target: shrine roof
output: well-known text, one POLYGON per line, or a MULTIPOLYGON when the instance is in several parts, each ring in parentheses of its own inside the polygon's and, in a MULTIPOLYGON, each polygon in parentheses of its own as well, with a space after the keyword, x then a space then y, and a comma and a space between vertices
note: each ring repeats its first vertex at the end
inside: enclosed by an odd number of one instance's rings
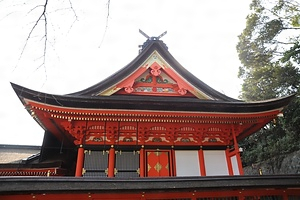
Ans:
POLYGON ((117 72, 106 79, 84 90, 78 92, 62 95, 50 94, 32 90, 16 84, 11 83, 14 90, 30 114, 35 114, 39 116, 35 120, 46 130, 50 130, 58 136, 57 128, 50 119, 51 116, 58 120, 76 119, 85 116, 105 113, 109 115, 118 112, 122 119, 117 120, 123 120, 122 116, 132 113, 153 114, 160 116, 162 121, 167 117, 177 116, 184 124, 187 115, 193 122, 194 116, 196 116, 206 120, 194 122, 197 123, 216 123, 239 124, 240 128, 240 132, 237 136, 238 141, 258 130, 274 118, 288 105, 295 95, 255 102, 246 102, 231 98, 213 89, 204 83, 189 72, 174 59, 167 49, 165 44, 159 40, 149 41, 147 45, 133 61, 117 72), (68 113, 68 116, 57 116, 56 113, 68 113), (216 118, 216 121, 210 121, 209 118, 216 118))
MULTIPOLYGON (((118 71, 102 81, 90 87, 80 91, 74 93, 68 94, 74 96, 97 96, 112 87, 116 85, 123 80, 126 79, 140 68, 145 64, 145 62, 154 52, 158 54, 165 63, 169 65, 172 70, 182 78, 182 80, 186 82, 199 93, 203 93, 208 99, 218 101, 237 102, 241 101, 227 96, 217 91, 206 84, 200 80, 195 76, 183 67, 171 54, 166 47, 162 40, 152 40, 147 42, 147 46, 142 50, 138 56, 127 65, 118 71)), ((195 96, 197 97, 197 93, 195 96)))
POLYGON ((73 94, 65 95, 57 95, 44 93, 36 91, 11 83, 12 86, 18 96, 24 105, 26 106, 25 98, 26 99, 44 104, 54 105, 60 107, 78 108, 97 109, 113 109, 136 110, 178 111, 197 112, 208 112, 243 113, 260 112, 283 108, 293 99, 295 95, 292 95, 285 97, 254 102, 247 102, 239 101, 235 102, 229 101, 217 101, 205 100, 194 98, 167 97, 153 96, 133 96, 127 95, 123 96, 119 95, 105 96, 93 96, 73 94))

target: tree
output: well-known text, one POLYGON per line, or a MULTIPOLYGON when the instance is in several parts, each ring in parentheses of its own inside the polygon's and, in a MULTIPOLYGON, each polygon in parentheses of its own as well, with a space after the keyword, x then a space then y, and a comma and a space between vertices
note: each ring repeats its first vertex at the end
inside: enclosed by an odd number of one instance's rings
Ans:
MULTIPOLYGON (((247 101, 258 100, 262 100, 284 96, 299 92, 300 78, 300 46, 299 42, 300 36, 300 5, 299 1, 293 0, 280 0, 272 2, 261 0, 253 0, 250 6, 252 13, 247 16, 247 22, 245 28, 239 37, 239 41, 236 47, 242 65, 239 70, 239 78, 243 79, 241 98, 247 101)), ((244 163, 248 165, 254 162, 262 161, 273 156, 277 156, 299 149, 299 135, 300 121, 299 117, 300 111, 300 101, 297 97, 284 112, 285 117, 277 120, 269 124, 257 133, 247 138, 240 144, 244 146, 245 150, 243 155, 244 163)))
POLYGON ((243 65, 239 71, 239 78, 242 78, 244 81, 241 98, 248 100, 259 100, 287 95, 296 92, 299 85, 300 45, 299 47, 300 31, 300 2, 292 0, 280 0, 273 4, 263 0, 253 0, 250 6, 252 13, 248 15, 246 27, 239 37, 239 41, 237 45, 237 49, 239 57, 243 65))
MULTIPOLYGON (((44 68, 46 79, 47 79, 46 65, 46 61, 51 59, 49 55, 55 53, 55 44, 58 36, 57 32, 63 33, 61 32, 69 33, 70 31, 79 19, 79 18, 75 10, 80 11, 78 4, 78 1, 74 1, 70 0, 59 2, 55 2, 47 0, 39 1, 26 2, 18 0, 14 0, 7 11, 7 14, 3 19, 17 12, 16 10, 20 9, 22 7, 21 11, 26 13, 25 15, 28 20, 26 22, 30 28, 26 30, 26 38, 24 38, 24 43, 22 48, 15 68, 17 68, 23 57, 27 57, 25 54, 29 52, 32 47, 33 43, 39 45, 39 49, 35 49, 36 55, 35 59, 39 62, 35 70, 39 70, 40 68, 44 68)), ((105 36, 108 25, 110 2, 110 0, 106 0, 104 3, 106 4, 107 15, 106 18, 105 29, 102 40, 100 44, 101 45, 105 36)), ((0 4, 2 3, 0 0, 0 4)))

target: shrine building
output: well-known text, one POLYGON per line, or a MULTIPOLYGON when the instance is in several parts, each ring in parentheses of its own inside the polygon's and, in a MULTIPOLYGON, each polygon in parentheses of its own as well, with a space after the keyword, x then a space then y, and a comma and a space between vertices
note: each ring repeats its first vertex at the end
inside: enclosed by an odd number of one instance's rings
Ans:
POLYGON ((267 178, 263 176, 244 176, 241 158, 242 149, 238 145, 239 141, 259 130, 272 120, 282 115, 284 109, 295 95, 274 99, 255 102, 246 102, 229 97, 213 89, 184 68, 170 53, 165 43, 159 38, 163 35, 156 37, 147 37, 147 41, 142 45, 139 54, 126 66, 102 81, 81 91, 64 95, 51 94, 35 91, 13 83, 11 85, 22 103, 31 116, 44 130, 44 138, 40 153, 21 165, 0 168, 0 181, 5 187, 1 193, 8 199, 12 196, 45 199, 59 196, 65 199, 75 199, 71 194, 77 194, 79 199, 87 199, 91 197, 95 199, 224 199, 263 199, 263 196, 281 197, 286 200, 292 197, 300 197, 300 186, 299 175, 291 176, 271 176, 267 178), (13 189, 6 183, 13 183, 21 187, 21 189, 13 189), (33 184, 38 189, 32 190, 33 184))

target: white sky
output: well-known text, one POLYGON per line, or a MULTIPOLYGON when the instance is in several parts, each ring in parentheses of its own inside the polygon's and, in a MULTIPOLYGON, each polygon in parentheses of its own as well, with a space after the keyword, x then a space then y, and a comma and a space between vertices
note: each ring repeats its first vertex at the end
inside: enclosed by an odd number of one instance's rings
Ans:
POLYGON ((38 0, 27 1, 23 0, 2 0, 0 4, 0 112, 0 144, 42 145, 43 131, 27 112, 10 86, 10 81, 34 90, 55 94, 64 94, 79 91, 97 83, 131 62, 138 54, 138 47, 147 39, 138 32, 139 28, 150 36, 157 36, 165 31, 169 31, 162 39, 167 45, 171 54, 188 70, 204 82, 220 92, 237 99, 241 88, 241 80, 237 79, 238 67, 241 65, 236 52, 237 37, 245 27, 245 19, 249 12, 250 0, 187 0, 181 1, 167 0, 111 0, 107 31, 101 44, 106 24, 107 10, 107 1, 95 0, 86 1, 70 0, 77 16, 77 20, 73 25, 74 14, 70 7, 69 1, 49 1, 47 15, 48 21, 48 35, 46 65, 39 68, 42 63, 43 45, 43 20, 34 31, 20 60, 19 59, 27 37, 32 27, 44 7, 33 8, 44 1, 38 0))

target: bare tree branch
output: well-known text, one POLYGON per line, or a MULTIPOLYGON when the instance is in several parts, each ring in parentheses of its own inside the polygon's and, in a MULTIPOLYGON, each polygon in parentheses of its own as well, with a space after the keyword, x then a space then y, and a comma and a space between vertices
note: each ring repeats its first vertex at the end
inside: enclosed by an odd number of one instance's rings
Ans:
POLYGON ((110 0, 108 0, 107 3, 107 13, 106 22, 105 29, 102 39, 98 48, 101 48, 103 42, 108 28, 108 24, 110 12, 110 0))
POLYGON ((293 42, 284 42, 276 40, 273 41, 280 44, 289 45, 293 45, 295 43, 293 42))
POLYGON ((284 27, 281 29, 288 30, 300 30, 300 28, 296 27, 284 27))
POLYGON ((70 27, 68 32, 68 34, 77 20, 78 22, 78 17, 76 13, 74 8, 73 7, 72 1, 70 0, 68 0, 69 4, 69 7, 62 8, 56 9, 53 11, 49 13, 51 13, 55 12, 69 10, 70 8, 73 13, 74 17, 75 18, 70 27))
POLYGON ((74 21, 73 22, 70 27, 69 31, 68 32, 71 30, 76 21, 78 21, 78 17, 73 7, 73 5, 71 1, 72 0, 69 0, 70 9, 71 9, 75 17, 74 21))
MULTIPOLYGON (((43 66, 44 67, 45 75, 45 80, 43 84, 44 85, 47 79, 46 61, 47 44, 48 37, 47 36, 48 31, 47 28, 47 19, 45 15, 44 18, 44 38, 43 36, 44 40, 44 49, 42 58, 43 60, 42 64, 36 69, 38 69, 43 66)), ((49 0, 45 0, 47 1, 49 0)), ((46 9, 45 10, 46 12, 46 9)))
MULTIPOLYGON (((26 38, 20 54, 17 60, 17 62, 13 70, 14 71, 19 65, 25 53, 28 48, 30 40, 37 36, 33 36, 35 32, 42 31, 42 35, 41 33, 37 34, 39 38, 40 36, 40 41, 42 44, 42 51, 41 56, 34 60, 38 62, 38 64, 34 71, 35 72, 41 68, 44 68, 45 82, 44 80, 43 86, 47 81, 48 77, 47 72, 46 63, 49 46, 50 43, 50 45, 54 49, 55 49, 52 43, 50 42, 48 33, 49 27, 48 21, 50 13, 62 10, 71 10, 74 16, 74 20, 71 25, 68 31, 69 33, 76 21, 78 21, 78 17, 73 6, 72 1, 73 0, 68 0, 66 8, 57 9, 53 11, 49 12, 50 9, 48 3, 50 3, 50 1, 48 0, 44 0, 44 3, 37 5, 33 6, 27 13, 27 15, 34 13, 39 13, 37 17, 33 22, 33 24, 31 28, 30 28, 26 38), (42 24, 42 30, 40 28, 42 24)), ((10 15, 11 13, 7 14, 10 15)))
MULTIPOLYGON (((40 67, 44 66, 44 67, 46 71, 45 64, 46 58, 47 40, 47 10, 48 0, 45 0, 45 3, 41 5, 36 6, 29 11, 29 13, 36 9, 36 8, 43 7, 42 13, 38 17, 26 38, 25 43, 22 49, 21 53, 19 57, 16 65, 14 69, 15 70, 18 66, 19 63, 22 58, 29 41, 32 36, 33 33, 38 25, 41 21, 44 21, 44 36, 41 38, 44 39, 44 46, 43 59, 42 64, 37 67, 36 69, 37 71, 40 67)), ((47 79, 47 74, 46 77, 47 79)))
POLYGON ((2 18, 0 20, 1 22, 3 20, 12 14, 16 12, 11 12, 7 14, 2 18))

